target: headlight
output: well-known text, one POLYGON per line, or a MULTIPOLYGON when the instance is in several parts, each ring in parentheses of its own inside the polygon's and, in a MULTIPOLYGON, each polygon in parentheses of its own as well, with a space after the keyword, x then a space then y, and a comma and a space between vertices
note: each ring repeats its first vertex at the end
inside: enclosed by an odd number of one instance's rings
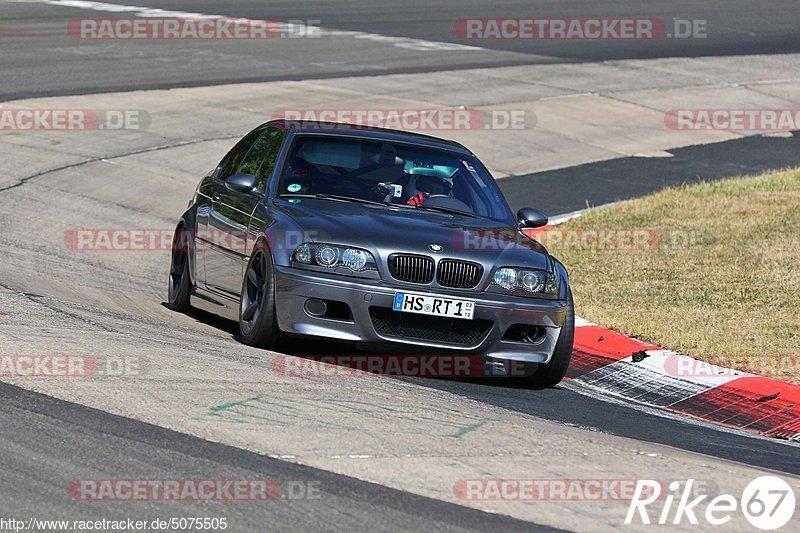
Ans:
POLYGON ((376 271, 377 267, 374 258, 370 252, 359 249, 319 243, 304 243, 297 247, 292 257, 293 262, 329 268, 346 267, 355 272, 360 272, 372 270, 376 271))
POLYGON ((305 243, 297 247, 294 256, 294 260, 301 263, 310 264, 311 262, 311 255, 310 248, 309 244, 305 243))
POLYGON ((557 281, 555 275, 541 270, 530 270, 518 268, 504 267, 497 270, 492 279, 492 283, 510 291, 517 289, 521 289, 528 293, 538 293, 555 294, 558 290, 557 281))
POLYGON ((347 248, 342 255, 342 263, 348 267, 355 271, 360 271, 364 269, 371 255, 362 250, 347 248))
POLYGON ((526 292, 540 292, 544 287, 546 280, 546 274, 542 272, 537 272, 529 271, 527 272, 522 272, 519 277, 519 284, 526 292))
POLYGON ((500 268, 495 274, 493 279, 493 283, 502 287, 508 290, 512 290, 516 286, 517 278, 517 274, 515 270, 511 268, 500 268))
POLYGON ((336 248, 329 246, 319 246, 314 255, 318 265, 329 267, 333 267, 337 265, 339 254, 336 248))

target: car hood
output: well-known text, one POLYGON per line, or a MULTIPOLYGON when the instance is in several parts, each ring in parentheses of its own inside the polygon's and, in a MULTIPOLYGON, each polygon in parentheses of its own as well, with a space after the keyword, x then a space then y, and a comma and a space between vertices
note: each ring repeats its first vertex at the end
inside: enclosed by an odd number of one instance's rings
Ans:
POLYGON ((392 253, 414 253, 443 258, 455 258, 482 263, 486 266, 518 266, 551 271, 551 263, 548 253, 541 244, 523 234, 519 229, 500 222, 457 215, 403 208, 394 209, 351 202, 304 198, 293 204, 283 199, 275 199, 275 208, 290 218, 297 230, 307 237, 303 240, 364 248, 385 259, 392 253), (430 246, 443 248, 435 253, 430 246))

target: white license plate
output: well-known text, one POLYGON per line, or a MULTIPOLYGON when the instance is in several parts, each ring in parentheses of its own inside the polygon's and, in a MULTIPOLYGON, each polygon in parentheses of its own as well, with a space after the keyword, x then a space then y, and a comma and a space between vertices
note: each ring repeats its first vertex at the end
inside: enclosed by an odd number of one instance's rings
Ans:
POLYGON ((396 293, 393 306, 394 311, 415 313, 429 315, 465 319, 472 320, 475 307, 475 301, 455 299, 440 296, 426 295, 407 293, 396 293))

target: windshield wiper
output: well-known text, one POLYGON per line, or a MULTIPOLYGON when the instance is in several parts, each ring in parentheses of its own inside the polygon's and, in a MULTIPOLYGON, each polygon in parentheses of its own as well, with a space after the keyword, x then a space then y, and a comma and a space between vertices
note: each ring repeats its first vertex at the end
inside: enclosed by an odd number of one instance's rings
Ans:
POLYGON ((325 199, 337 201, 343 201, 388 207, 398 207, 414 209, 420 209, 465 216, 472 218, 482 219, 486 218, 470 213, 450 208, 421 204, 416 206, 388 203, 355 197, 323 193, 312 194, 294 193, 280 195, 281 198, 310 198, 325 199))
POLYGON ((292 198, 312 198, 325 199, 339 201, 347 201, 356 203, 360 203, 372 205, 378 205, 382 206, 395 205, 372 200, 365 199, 340 195, 335 195, 323 193, 319 193, 317 194, 284 194, 279 196, 283 198, 287 197, 292 198))
POLYGON ((444 207, 436 206, 432 206, 424 204, 420 204, 415 207, 415 209, 420 209, 440 212, 465 216, 472 218, 482 219, 485 218, 475 214, 455 209, 444 207))

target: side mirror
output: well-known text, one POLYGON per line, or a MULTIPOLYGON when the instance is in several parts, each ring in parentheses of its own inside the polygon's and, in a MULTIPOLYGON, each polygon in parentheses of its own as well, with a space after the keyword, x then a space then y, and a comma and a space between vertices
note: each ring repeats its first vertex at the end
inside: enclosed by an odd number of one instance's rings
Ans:
POLYGON ((536 228, 545 226, 548 222, 548 217, 542 212, 533 208, 523 208, 518 211, 517 217, 518 223, 521 228, 536 228))
POLYGON ((242 193, 260 195, 260 193, 257 189, 258 182, 258 178, 251 174, 234 174, 226 179, 225 183, 227 188, 232 191, 242 193))

